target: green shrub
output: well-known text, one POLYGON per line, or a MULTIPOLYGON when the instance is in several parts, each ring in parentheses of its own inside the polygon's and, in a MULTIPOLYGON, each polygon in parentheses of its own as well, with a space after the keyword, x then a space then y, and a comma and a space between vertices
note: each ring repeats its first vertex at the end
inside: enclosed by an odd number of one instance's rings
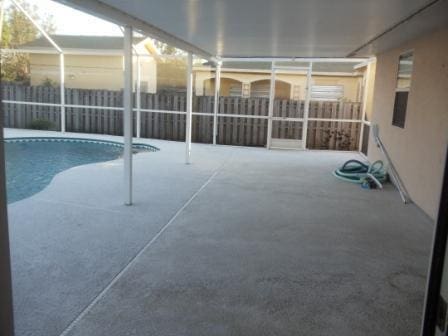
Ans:
POLYGON ((55 81, 47 77, 42 80, 41 85, 47 87, 52 87, 54 88, 58 86, 58 83, 55 81))
POLYGON ((56 129, 56 125, 52 122, 48 120, 42 119, 35 119, 30 123, 29 128, 37 130, 54 130, 56 129))

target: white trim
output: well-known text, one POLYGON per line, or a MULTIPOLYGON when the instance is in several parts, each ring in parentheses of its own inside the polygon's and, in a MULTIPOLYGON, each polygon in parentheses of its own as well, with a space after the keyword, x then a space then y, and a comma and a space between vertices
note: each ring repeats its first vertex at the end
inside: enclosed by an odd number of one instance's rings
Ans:
MULTIPOLYGON (((65 104, 65 108, 80 108, 106 110, 124 111, 122 107, 112 107, 92 105, 65 104)), ((61 104, 57 103, 50 103, 32 102, 22 101, 2 100, 1 102, 6 104, 29 105, 43 106, 60 107, 61 104)), ((218 113, 217 116, 220 117, 239 118, 258 119, 265 120, 269 119, 269 116, 255 115, 234 114, 218 113)), ((361 119, 323 118, 308 118, 308 121, 338 122, 342 122, 363 123, 361 119)), ((145 109, 143 108, 139 111, 146 113, 154 113, 182 115, 187 115, 186 111, 165 110, 155 109, 145 109)), ((303 122, 304 118, 274 117, 270 118, 275 121, 284 121, 303 122)), ((197 116, 204 116, 213 117, 214 113, 193 112, 190 114, 197 116)), ((370 126, 370 121, 364 121, 364 124, 370 126)), ((133 107, 133 111, 137 111, 137 109, 133 107)))
MULTIPOLYGON (((64 54, 67 55, 92 56, 123 56, 123 49, 73 49, 67 48, 69 49, 64 49, 64 54)), ((0 49, 1 53, 17 53, 40 54, 59 54, 56 50, 48 48, 32 48, 28 48, 8 49, 0 49)), ((141 54, 135 51, 134 50, 133 55, 136 56, 151 58, 156 58, 152 55, 146 54, 141 54)))
MULTIPOLYGON (((1 100, 2 103, 9 104, 26 105, 45 106, 55 107, 59 107, 62 105, 59 103, 51 103, 33 102, 23 101, 5 100, 1 100)), ((121 108, 117 108, 121 110, 123 109, 121 108)))
MULTIPOLYGON (((327 76, 350 77, 360 77, 361 75, 360 73, 355 71, 353 72, 334 72, 314 71, 312 75, 321 76, 327 76)), ((223 68, 222 71, 223 74, 228 73, 251 73, 258 74, 256 73, 270 74, 270 70, 264 69, 252 69, 230 68, 223 68)), ((281 71, 277 73, 285 75, 306 75, 308 71, 281 71)), ((194 72, 213 72, 214 70, 209 67, 203 66, 194 66, 194 72)), ((213 78, 212 76, 208 78, 213 78)))
POLYGON ((221 60, 223 62, 302 62, 325 63, 351 63, 362 62, 368 60, 368 58, 305 58, 269 57, 264 58, 262 57, 222 57, 221 60))
POLYGON ((356 70, 367 66, 371 63, 377 62, 376 61, 376 57, 372 57, 368 59, 367 60, 355 65, 353 68, 356 70))
POLYGON ((290 66, 284 66, 276 65, 274 69, 274 70, 278 72, 282 70, 284 71, 288 71, 295 72, 304 71, 306 74, 309 68, 308 66, 296 66, 298 67, 290 66))
POLYGON ((340 122, 357 123, 361 123, 363 122, 359 119, 344 119, 340 118, 336 119, 328 118, 308 118, 308 121, 315 121, 332 122, 340 122))

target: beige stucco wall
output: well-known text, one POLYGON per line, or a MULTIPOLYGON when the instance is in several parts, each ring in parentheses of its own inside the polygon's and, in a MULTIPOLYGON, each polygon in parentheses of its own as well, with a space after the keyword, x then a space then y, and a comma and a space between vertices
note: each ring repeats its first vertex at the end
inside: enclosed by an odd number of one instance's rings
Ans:
MULTIPOLYGON (((424 36, 392 50, 377 55, 372 121, 379 125, 380 136, 414 202, 433 218, 436 216, 441 187, 448 137, 448 28, 424 36), (391 124, 392 119, 398 62, 400 54, 411 49, 414 50, 414 63, 411 86, 409 95, 406 120, 404 129, 396 127, 391 124)), ((368 154, 370 161, 381 157, 371 140, 368 154)))
MULTIPOLYGON (((312 82, 315 85, 344 85, 344 98, 349 101, 358 101, 362 76, 339 76, 313 75, 312 82)), ((286 86, 284 85, 276 92, 276 96, 284 98, 288 97, 298 99, 304 99, 306 94, 306 74, 277 74, 276 79, 280 82, 288 83, 289 93, 286 92, 286 86)), ((244 72, 237 72, 223 71, 221 77, 223 78, 232 79, 251 86, 253 83, 261 81, 270 81, 270 73, 244 72)), ((211 95, 213 88, 210 84, 209 79, 214 77, 214 73, 203 71, 196 71, 195 82, 195 90, 198 95, 211 95)), ((221 93, 225 96, 225 90, 221 93)))
MULTIPOLYGON (((230 92, 231 86, 236 85, 240 86, 242 90, 242 83, 238 81, 231 79, 225 78, 221 78, 220 87, 220 95, 225 96, 229 96, 230 92)), ((212 79, 204 80, 203 85, 204 95, 209 96, 213 96, 214 94, 214 78, 210 78, 212 79)))
POLYGON ((376 69, 376 61, 373 61, 368 65, 369 69, 365 68, 366 74, 365 81, 364 85, 366 85, 365 95, 364 100, 365 98, 366 114, 365 116, 366 120, 370 121, 372 120, 373 110, 373 102, 375 85, 376 69))
POLYGON ((348 101, 352 101, 354 102, 359 101, 359 96, 361 88, 362 77, 358 77, 328 76, 321 76, 315 75, 312 77, 313 81, 313 85, 340 85, 344 87, 344 98, 348 101))
MULTIPOLYGON (((235 85, 239 85, 243 89, 243 83, 237 80, 224 77, 222 77, 220 84, 220 96, 229 96, 231 86, 235 85)), ((275 97, 283 99, 289 99, 291 95, 291 85, 285 82, 277 81, 275 89, 275 97)), ((247 92, 243 92, 243 96, 250 96, 250 90, 256 89, 258 88, 263 89, 270 86, 270 80, 261 80, 250 83, 246 83, 247 92)), ((200 90, 201 95, 212 96, 214 95, 214 78, 204 80, 203 84, 203 94, 200 90)))
MULTIPOLYGON (((123 88, 123 60, 122 56, 70 55, 65 55, 65 84, 67 88, 99 89, 114 90, 119 90, 123 88)), ((47 77, 59 85, 59 56, 54 54, 30 54, 31 85, 40 85, 47 77)), ((155 92, 156 80, 156 67, 153 58, 142 58, 142 81, 148 89, 148 92, 155 92)), ((134 80, 136 77, 136 67, 134 63, 134 80)))

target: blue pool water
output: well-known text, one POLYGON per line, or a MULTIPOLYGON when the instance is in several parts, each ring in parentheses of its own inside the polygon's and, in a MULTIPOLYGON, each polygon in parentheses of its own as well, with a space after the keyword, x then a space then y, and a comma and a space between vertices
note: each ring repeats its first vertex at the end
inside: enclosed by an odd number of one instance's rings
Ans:
MULTIPOLYGON (((22 139, 6 139, 5 144, 6 174, 7 180, 7 193, 8 203, 12 203, 29 197, 45 188, 51 181, 55 175, 69 168, 85 164, 101 162, 113 160, 122 156, 123 149, 122 145, 113 142, 78 139, 59 138, 55 139, 45 138, 34 138, 22 139)), ((134 151, 152 151, 156 148, 146 145, 137 145, 134 151)))

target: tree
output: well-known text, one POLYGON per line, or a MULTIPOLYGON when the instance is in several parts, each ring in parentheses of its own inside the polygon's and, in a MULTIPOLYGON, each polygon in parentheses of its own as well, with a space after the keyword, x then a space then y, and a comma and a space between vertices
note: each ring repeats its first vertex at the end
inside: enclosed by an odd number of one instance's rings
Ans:
MULTIPOLYGON (((1 48, 10 49, 14 49, 25 43, 29 42, 38 38, 40 34, 38 30, 28 18, 17 8, 12 4, 5 9, 1 38, 1 48)), ((1 59, 1 79, 7 81, 29 82, 29 55, 21 53, 3 53, 1 59)), ((26 3, 21 3, 22 7, 41 25, 47 33, 54 33, 55 29, 52 16, 47 16, 43 18, 37 17, 38 9, 36 5, 31 6, 26 3)))
POLYGON ((152 40, 154 41, 154 45, 158 48, 162 56, 163 55, 179 55, 183 54, 183 51, 165 43, 157 40, 152 40))

